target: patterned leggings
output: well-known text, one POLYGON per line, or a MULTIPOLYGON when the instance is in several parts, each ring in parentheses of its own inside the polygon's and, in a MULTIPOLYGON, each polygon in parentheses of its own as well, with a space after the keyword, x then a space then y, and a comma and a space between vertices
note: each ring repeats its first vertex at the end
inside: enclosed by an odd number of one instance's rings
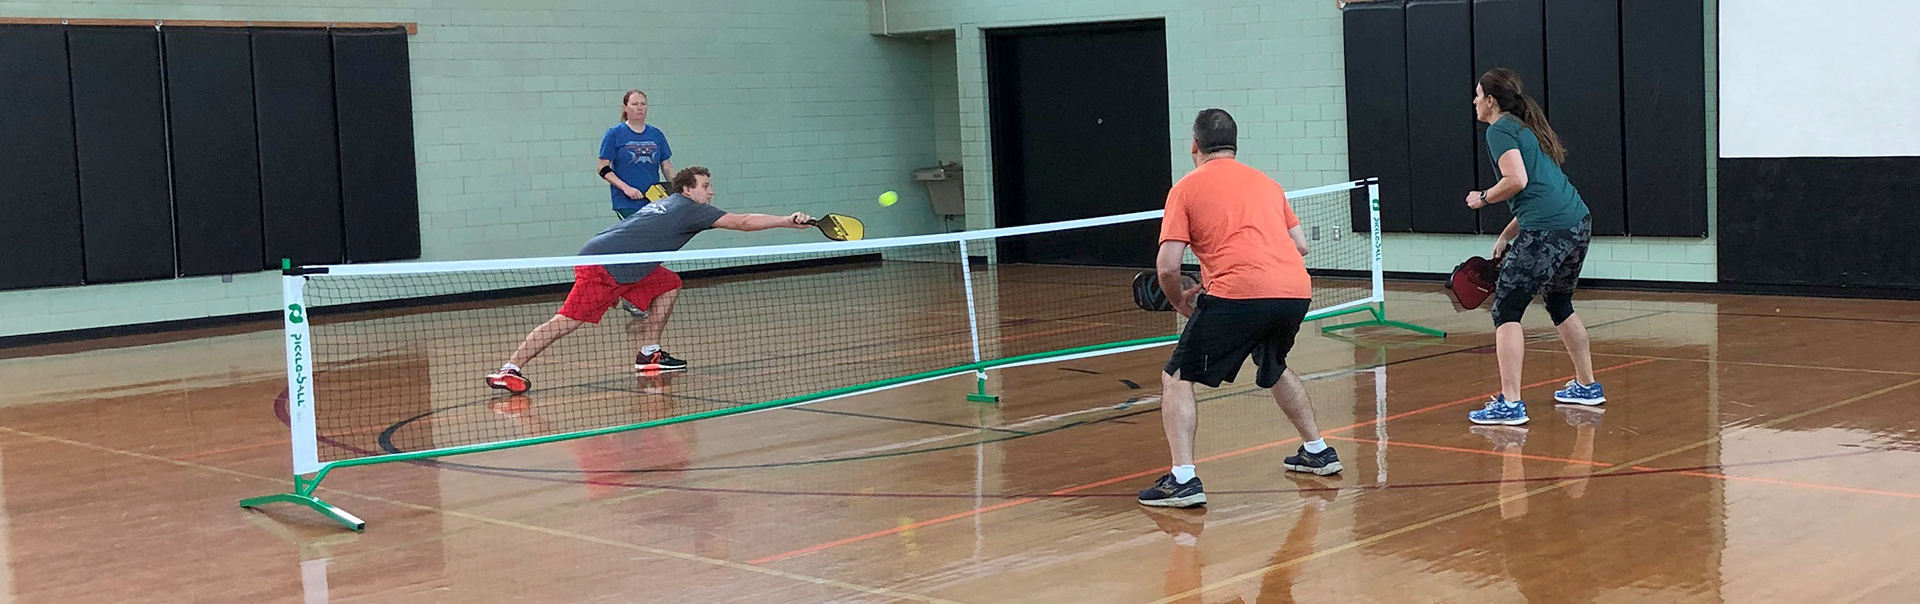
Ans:
POLYGON ((1591 240, 1591 218, 1587 217, 1575 228, 1550 230, 1523 230, 1506 252, 1495 287, 1492 317, 1496 326, 1520 320, 1532 299, 1544 291, 1546 295, 1546 305, 1555 325, 1559 325, 1574 313, 1571 301, 1591 240))

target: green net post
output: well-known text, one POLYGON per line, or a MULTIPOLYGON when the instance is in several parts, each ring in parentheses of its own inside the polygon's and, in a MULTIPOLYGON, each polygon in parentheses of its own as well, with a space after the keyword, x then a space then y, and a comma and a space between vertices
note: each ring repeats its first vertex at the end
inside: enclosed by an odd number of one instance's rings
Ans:
POLYGON ((1371 247, 1371 267, 1372 302, 1364 306, 1337 313, 1308 319, 1321 319, 1367 311, 1372 317, 1368 320, 1323 327, 1322 333, 1354 328, 1374 326, 1393 327, 1435 337, 1446 337, 1445 331, 1404 322, 1387 320, 1385 310, 1386 298, 1385 294, 1382 234, 1380 219, 1380 190, 1377 177, 1360 181, 1366 185, 1369 199, 1371 247))

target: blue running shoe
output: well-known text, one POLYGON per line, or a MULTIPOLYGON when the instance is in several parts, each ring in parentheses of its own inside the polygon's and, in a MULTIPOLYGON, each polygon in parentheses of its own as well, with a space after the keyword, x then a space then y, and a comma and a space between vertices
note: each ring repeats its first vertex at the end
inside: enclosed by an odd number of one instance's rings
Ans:
POLYGON ((1555 400, 1560 402, 1584 405, 1598 405, 1606 402, 1601 384, 1597 382, 1585 385, 1579 384, 1577 379, 1567 382, 1566 387, 1555 392, 1555 400))
POLYGON ((1497 395, 1482 409, 1469 412, 1469 420, 1476 424, 1487 425, 1522 425, 1528 423, 1529 419, 1527 415, 1525 402, 1521 401, 1509 401, 1502 395, 1497 395))
POLYGON ((1158 507, 1188 508, 1204 505, 1207 501, 1201 481, 1197 476, 1185 483, 1177 482, 1172 474, 1163 475, 1151 488, 1139 492, 1138 502, 1144 505, 1158 507))

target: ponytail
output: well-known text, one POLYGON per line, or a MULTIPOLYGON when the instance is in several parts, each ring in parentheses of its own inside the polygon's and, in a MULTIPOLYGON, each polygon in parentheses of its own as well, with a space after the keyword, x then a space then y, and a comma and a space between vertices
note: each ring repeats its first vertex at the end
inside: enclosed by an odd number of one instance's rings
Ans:
POLYGON ((1532 97, 1522 95, 1521 110, 1518 114, 1525 126, 1534 132, 1539 141, 1542 150, 1557 164, 1564 164, 1566 157, 1566 150, 1555 132, 1549 124, 1544 111, 1532 97))
POLYGON ((1546 113, 1534 99, 1524 93, 1521 80, 1515 72, 1504 68, 1496 68, 1483 75, 1479 82, 1483 92, 1494 99, 1502 110, 1512 114, 1534 133, 1543 151, 1557 164, 1564 164, 1566 157, 1566 149, 1548 122, 1546 113))

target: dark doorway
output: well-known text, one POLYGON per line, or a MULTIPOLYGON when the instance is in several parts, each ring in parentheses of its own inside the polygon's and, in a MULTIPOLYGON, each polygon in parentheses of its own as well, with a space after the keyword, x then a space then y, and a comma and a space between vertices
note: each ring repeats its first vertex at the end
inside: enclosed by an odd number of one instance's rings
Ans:
MULTIPOLYGON (((1161 209, 1172 180, 1168 143, 1169 114, 1164 22, 1159 20, 994 30, 986 33, 997 226, 1006 227, 1161 209)), ((1002 261, 1107 266, 1152 266, 1159 221, 1012 238, 998 242, 1002 261)))

